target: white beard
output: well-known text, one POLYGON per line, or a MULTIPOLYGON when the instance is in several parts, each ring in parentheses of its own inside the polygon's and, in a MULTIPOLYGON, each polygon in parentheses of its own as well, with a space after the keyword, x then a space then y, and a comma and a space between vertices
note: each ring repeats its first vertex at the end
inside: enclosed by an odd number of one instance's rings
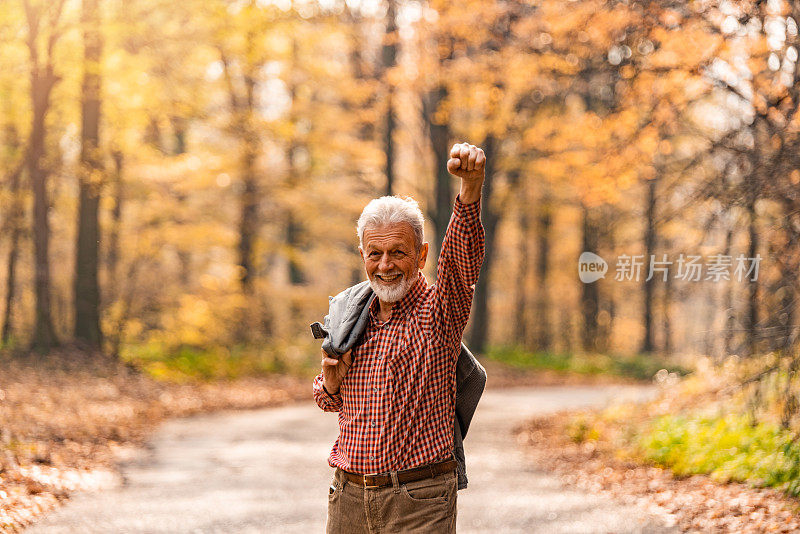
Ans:
POLYGON ((410 279, 403 278, 397 282, 389 286, 374 278, 369 279, 369 284, 372 289, 380 301, 389 303, 393 303, 402 299, 407 293, 418 276, 418 275, 410 279))

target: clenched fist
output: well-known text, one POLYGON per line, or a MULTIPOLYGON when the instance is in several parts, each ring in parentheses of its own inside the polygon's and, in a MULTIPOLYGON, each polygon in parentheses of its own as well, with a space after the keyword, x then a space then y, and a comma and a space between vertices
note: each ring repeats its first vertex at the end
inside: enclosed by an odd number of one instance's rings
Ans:
POLYGON ((447 163, 447 169, 449 173, 462 179, 460 197, 461 202, 466 203, 471 203, 480 199, 480 192, 485 176, 485 166, 486 158, 482 149, 468 143, 458 143, 453 145, 450 152, 450 158, 447 163))

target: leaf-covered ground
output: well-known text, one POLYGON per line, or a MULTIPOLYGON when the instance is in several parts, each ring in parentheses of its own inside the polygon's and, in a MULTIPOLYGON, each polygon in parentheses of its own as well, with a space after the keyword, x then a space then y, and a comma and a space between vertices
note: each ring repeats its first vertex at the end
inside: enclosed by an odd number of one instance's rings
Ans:
MULTIPOLYGON (((0 353, 0 531, 16 532, 78 490, 113 486, 119 482, 114 462, 145 442, 157 423, 165 418, 215 410, 258 408, 310 397, 310 381, 290 376, 243 378, 233 381, 170 383, 157 381, 129 365, 97 358, 93 360, 80 351, 65 350, 51 354, 47 360, 14 359, 0 353)), ((703 476, 677 479, 668 471, 618 457, 613 443, 592 435, 592 427, 576 424, 581 419, 574 414, 540 418, 520 430, 519 439, 529 445, 538 465, 556 470, 566 482, 594 492, 607 492, 625 502, 660 514, 689 532, 799 532, 798 502, 774 490, 757 489, 741 484, 721 484, 703 476)), ((601 375, 589 377, 574 374, 513 369, 498 362, 486 361, 490 387, 508 387, 524 385, 556 385, 620 381, 601 375)))
POLYGON ((576 436, 582 430, 574 425, 575 417, 558 414, 536 419, 519 429, 518 439, 529 446, 533 461, 539 466, 557 472, 565 483, 593 492, 606 493, 630 505, 639 507, 662 516, 669 523, 677 525, 684 532, 713 533, 800 532, 800 502, 773 489, 755 488, 739 483, 718 483, 703 475, 682 478, 673 476, 670 470, 645 465, 628 459, 620 458, 614 444, 597 436, 576 436))
POLYGON ((0 531, 17 532, 40 514, 56 506, 76 490, 111 486, 117 482, 114 459, 124 455, 127 450, 141 445, 157 423, 165 418, 221 409, 243 409, 277 405, 294 399, 309 398, 310 388, 308 381, 282 376, 241 379, 231 382, 173 384, 158 382, 123 364, 101 359, 92 362, 83 352, 64 350, 50 354, 48 360, 11 358, 0 354, 0 525, 0 531))

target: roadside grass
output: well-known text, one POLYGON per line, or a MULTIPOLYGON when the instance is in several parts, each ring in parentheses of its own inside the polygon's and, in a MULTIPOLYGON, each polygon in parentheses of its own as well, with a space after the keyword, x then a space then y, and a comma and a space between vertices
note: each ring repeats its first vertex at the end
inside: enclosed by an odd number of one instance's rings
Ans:
POLYGON ((800 497, 800 437, 795 419, 788 425, 785 419, 786 382, 794 377, 779 370, 771 379, 759 383, 747 382, 746 377, 754 376, 753 369, 767 369, 788 365, 769 358, 758 361, 743 361, 733 358, 722 364, 715 364, 702 357, 693 375, 682 379, 662 371, 655 376, 662 392, 655 400, 641 405, 625 404, 610 407, 604 410, 571 414, 562 422, 561 432, 574 443, 590 445, 606 451, 617 459, 667 468, 678 478, 704 474, 718 483, 741 482, 756 487, 774 488, 794 497, 800 497))
POLYGON ((750 483, 755 486, 774 487, 792 496, 800 496, 800 444, 793 432, 771 423, 760 423, 754 424, 751 417, 736 413, 716 416, 688 415, 667 415, 657 418, 645 428, 638 441, 644 459, 659 465, 669 467, 676 475, 683 476, 698 474, 707 474, 714 480, 721 482, 737 481, 750 483))
MULTIPOLYGON (((679 532, 750 533, 772 532, 791 533, 800 532, 800 500, 774 488, 752 487, 756 484, 731 480, 723 483, 723 479, 700 475, 679 474, 648 461, 634 450, 625 449, 642 435, 628 432, 643 426, 637 419, 639 412, 617 407, 610 415, 599 421, 596 413, 586 413, 569 421, 570 416, 563 413, 548 415, 534 419, 519 429, 517 441, 528 444, 532 465, 552 472, 568 485, 595 494, 604 494, 627 504, 664 518, 666 524, 675 526, 679 532), (609 429, 605 423, 612 416, 616 423, 609 429)), ((760 446, 771 446, 762 440, 760 446)))
POLYGON ((242 378, 265 377, 279 374, 307 378, 318 373, 318 348, 312 343, 277 344, 252 346, 238 345, 229 347, 212 345, 201 347, 187 344, 169 347, 155 342, 150 343, 124 346, 121 352, 121 360, 127 362, 140 369, 156 380, 179 383, 198 381, 204 382, 222 380, 234 380, 242 378))
POLYGON ((607 375, 616 376, 638 380, 651 380, 660 370, 664 369, 668 372, 683 376, 688 374, 689 370, 676 364, 665 358, 657 355, 637 354, 628 356, 604 354, 580 354, 544 352, 534 352, 512 346, 497 346, 489 349, 486 354, 488 358, 517 368, 529 370, 545 370, 561 372, 566 374, 573 373, 583 375, 607 375))

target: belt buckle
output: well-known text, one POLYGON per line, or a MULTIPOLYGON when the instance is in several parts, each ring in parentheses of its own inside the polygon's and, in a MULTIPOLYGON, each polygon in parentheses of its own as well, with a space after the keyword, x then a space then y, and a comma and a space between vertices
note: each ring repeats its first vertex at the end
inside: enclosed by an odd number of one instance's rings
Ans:
POLYGON ((381 487, 378 485, 369 485, 367 482, 367 477, 373 475, 369 475, 365 474, 361 476, 363 476, 363 480, 364 488, 367 489, 373 489, 381 487))

